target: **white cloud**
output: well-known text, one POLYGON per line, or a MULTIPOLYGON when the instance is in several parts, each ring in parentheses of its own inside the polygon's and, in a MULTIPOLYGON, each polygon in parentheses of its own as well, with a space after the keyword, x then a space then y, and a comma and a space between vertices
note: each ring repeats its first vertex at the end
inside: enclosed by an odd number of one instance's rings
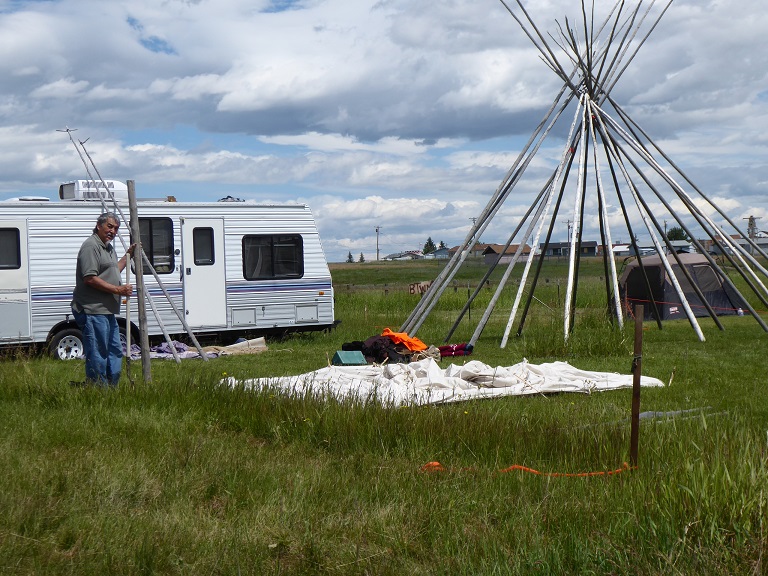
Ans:
MULTIPOLYGON (((376 224, 386 232, 380 241, 421 246, 428 235, 453 245, 463 240, 472 217, 481 212, 561 86, 501 3, 483 6, 467 0, 438 4, 424 0, 332 0, 295 3, 290 10, 266 12, 271 4, 265 0, 99 2, 95 0, 48 3, 19 0, 0 13, 0 43, 4 81, 0 89, 0 197, 54 190, 57 182, 82 175, 83 169, 66 135, 55 131, 70 125, 87 143, 101 172, 196 200, 229 194, 251 200, 308 201, 317 212, 326 249, 370 253, 376 224)), ((768 15, 758 0, 681 1, 673 3, 611 94, 697 184, 737 219, 768 211, 768 53, 759 49, 768 24, 768 15)), ((502 236, 514 227, 560 158, 572 110, 567 111, 486 234, 502 236)), ((581 22, 580 5, 566 0, 530 3, 529 12, 544 34, 558 35, 558 24, 581 22)), ((598 22, 613 3, 596 6, 598 22)), ((610 221, 622 224, 614 208, 610 221)), ((587 223, 596 226, 595 211, 587 223)))

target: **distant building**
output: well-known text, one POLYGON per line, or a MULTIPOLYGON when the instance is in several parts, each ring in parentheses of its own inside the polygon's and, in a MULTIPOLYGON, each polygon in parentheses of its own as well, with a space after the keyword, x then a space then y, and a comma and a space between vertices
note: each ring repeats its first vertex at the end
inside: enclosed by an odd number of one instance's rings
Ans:
MULTIPOLYGON (((710 254, 719 255, 723 254, 723 250, 714 242, 710 239, 700 240, 700 242, 710 254)), ((730 236, 731 241, 738 245, 742 246, 746 250, 751 253, 755 252, 746 239, 739 234, 735 234, 730 236)), ((763 235, 762 234, 753 238, 753 242, 763 251, 768 251, 768 236, 763 235)), ((733 252, 729 248, 724 247, 729 254, 733 252)), ((717 238, 719 242, 721 237, 717 236, 717 238)))
MULTIPOLYGON (((670 240, 668 244, 671 244, 673 250, 677 253, 695 253, 696 251, 694 247, 691 242, 684 240, 670 240)), ((665 248, 666 252, 670 253, 669 248, 665 248)))
POLYGON ((384 260, 396 261, 397 260, 410 260, 421 259, 425 258, 421 251, 414 250, 412 251, 406 251, 390 254, 381 258, 384 260))
POLYGON ((443 248, 439 248, 434 251, 424 255, 424 258, 429 259, 447 259, 451 257, 449 248, 445 247, 443 248))
MULTIPOLYGON (((476 243, 470 250, 468 257, 481 258, 483 257, 483 253, 488 246, 492 246, 490 244, 480 243, 476 243)), ((455 246, 449 249, 449 254, 452 258, 459 250, 461 246, 455 246)))
POLYGON ((656 249, 654 245, 638 245, 636 251, 634 246, 630 244, 629 247, 629 255, 636 256, 643 256, 656 254, 656 249))
MULTIPOLYGON (((512 260, 520 245, 518 244, 512 244, 504 250, 504 245, 496 244, 488 244, 482 253, 485 263, 489 265, 496 263, 499 256, 503 250, 503 255, 499 263, 504 264, 508 263, 512 260)), ((522 247, 521 256, 527 256, 531 253, 531 248, 527 243, 522 247)))
MULTIPOLYGON (((545 249, 545 245, 543 242, 539 247, 540 251, 544 251, 544 256, 565 257, 570 255, 570 242, 550 242, 546 247, 546 252, 545 249)), ((580 247, 580 256, 596 256, 598 252, 598 245, 596 241, 582 241, 580 247)))

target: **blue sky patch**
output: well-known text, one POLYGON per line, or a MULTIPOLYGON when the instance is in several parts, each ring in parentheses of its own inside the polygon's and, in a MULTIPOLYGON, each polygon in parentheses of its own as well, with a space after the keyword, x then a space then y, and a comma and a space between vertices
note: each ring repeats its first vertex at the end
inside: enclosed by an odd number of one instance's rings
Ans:
POLYGON ((159 53, 171 55, 176 55, 177 53, 175 49, 167 42, 163 39, 157 36, 144 36, 144 27, 136 18, 128 17, 126 21, 131 28, 140 34, 139 41, 143 47, 154 53, 159 53))
POLYGON ((268 13, 275 13, 287 11, 292 10, 296 10, 301 8, 301 0, 271 0, 270 5, 262 11, 268 13))

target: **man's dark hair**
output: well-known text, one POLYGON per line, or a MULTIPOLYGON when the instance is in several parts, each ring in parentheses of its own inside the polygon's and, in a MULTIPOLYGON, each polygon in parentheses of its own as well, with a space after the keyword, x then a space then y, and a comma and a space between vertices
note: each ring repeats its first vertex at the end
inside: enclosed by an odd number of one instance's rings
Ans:
POLYGON ((107 220, 111 219, 118 223, 119 226, 119 221, 115 213, 107 211, 101 214, 97 219, 96 228, 94 226, 93 233, 97 233, 97 227, 107 222, 107 220))

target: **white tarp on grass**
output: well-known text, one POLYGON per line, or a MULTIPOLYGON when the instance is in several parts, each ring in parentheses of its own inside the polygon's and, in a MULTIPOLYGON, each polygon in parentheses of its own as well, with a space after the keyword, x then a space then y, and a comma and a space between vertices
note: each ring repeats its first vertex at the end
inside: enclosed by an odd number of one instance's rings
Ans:
MULTIPOLYGON (((524 361, 509 367, 493 367, 474 360, 462 365, 450 365, 443 369, 431 358, 407 364, 395 364, 359 366, 329 366, 310 373, 294 376, 237 380, 230 377, 224 381, 231 386, 242 385, 248 388, 274 387, 292 393, 326 394, 340 399, 351 398, 363 401, 375 400, 382 403, 397 405, 419 405, 515 395, 547 394, 565 392, 587 393, 632 387, 633 376, 606 372, 591 372, 578 369, 563 361, 536 365, 524 361)), ((665 384, 658 379, 642 376, 641 386, 661 387, 665 384)))

